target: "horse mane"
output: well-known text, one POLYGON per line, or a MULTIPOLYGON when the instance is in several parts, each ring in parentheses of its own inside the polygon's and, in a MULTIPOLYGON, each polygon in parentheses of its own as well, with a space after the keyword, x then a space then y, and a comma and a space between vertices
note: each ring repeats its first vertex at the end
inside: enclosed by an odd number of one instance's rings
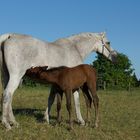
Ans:
POLYGON ((99 34, 99 33, 86 32, 84 33, 74 34, 70 36, 62 38, 56 40, 55 43, 61 41, 67 41, 78 40, 76 41, 83 39, 87 39, 94 38, 92 37, 98 38, 99 34))
POLYGON ((68 39, 74 38, 77 37, 83 37, 87 38, 93 36, 95 36, 96 33, 86 32, 84 33, 74 34, 68 37, 68 39))

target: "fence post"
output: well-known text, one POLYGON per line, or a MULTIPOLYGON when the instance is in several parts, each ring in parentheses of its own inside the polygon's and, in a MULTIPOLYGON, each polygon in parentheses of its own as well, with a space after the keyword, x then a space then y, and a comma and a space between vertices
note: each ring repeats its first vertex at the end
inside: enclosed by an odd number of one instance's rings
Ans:
POLYGON ((128 88, 129 93, 131 89, 131 83, 129 81, 128 88))
POLYGON ((103 84, 103 89, 106 90, 106 81, 104 81, 103 84))

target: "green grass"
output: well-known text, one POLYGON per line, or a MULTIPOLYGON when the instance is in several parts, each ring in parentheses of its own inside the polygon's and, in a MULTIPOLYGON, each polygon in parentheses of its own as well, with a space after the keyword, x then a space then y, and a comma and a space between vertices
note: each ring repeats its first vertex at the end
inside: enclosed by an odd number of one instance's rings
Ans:
MULTIPOLYGON (((68 119, 68 115, 67 111, 65 107, 65 97, 63 101, 62 112, 62 122, 59 126, 56 121, 56 101, 52 108, 51 115, 50 125, 44 122, 42 122, 43 114, 46 108, 48 95, 49 91, 47 87, 42 86, 40 87, 31 88, 29 87, 25 87, 18 89, 14 95, 13 104, 13 108, 16 119, 20 124, 19 128, 14 128, 10 131, 7 132, 4 127, 0 123, 0 139, 5 140, 46 140, 139 140, 140 138, 140 90, 134 90, 130 93, 123 91, 98 91, 100 102, 100 119, 99 128, 96 129, 92 127, 94 117, 94 113, 90 116, 92 117, 90 126, 80 126, 76 122, 75 110, 73 104, 73 120, 74 120, 73 124, 74 130, 68 131, 68 125, 67 121, 68 119)), ((81 93, 80 99, 82 115, 85 119, 86 109, 84 99, 81 93)), ((1 94, 0 97, 1 99, 1 94)))

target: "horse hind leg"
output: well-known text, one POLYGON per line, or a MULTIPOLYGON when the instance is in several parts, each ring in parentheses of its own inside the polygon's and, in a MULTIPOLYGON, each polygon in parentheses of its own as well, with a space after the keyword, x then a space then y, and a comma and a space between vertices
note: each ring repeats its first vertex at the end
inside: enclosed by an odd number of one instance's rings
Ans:
POLYGON ((2 65, 1 68, 1 76, 2 90, 1 106, 2 116, 2 122, 6 128, 10 128, 9 124, 7 123, 8 117, 6 114, 5 112, 4 114, 4 112, 3 109, 4 111, 3 106, 3 101, 8 99, 4 99, 7 98, 5 96, 5 92, 9 79, 9 74, 6 66, 4 65, 2 65))
POLYGON ((52 86, 49 97, 48 98, 48 105, 44 114, 44 120, 47 121, 48 125, 50 123, 50 119, 49 119, 51 107, 54 102, 55 97, 57 92, 57 88, 54 86, 52 86))
POLYGON ((10 75, 10 78, 6 87, 4 90, 3 94, 2 107, 2 123, 7 129, 11 129, 11 125, 10 124, 16 125, 19 123, 17 123, 13 114, 12 107, 12 99, 14 92, 17 88, 19 84, 20 80, 20 78, 16 75, 10 75))

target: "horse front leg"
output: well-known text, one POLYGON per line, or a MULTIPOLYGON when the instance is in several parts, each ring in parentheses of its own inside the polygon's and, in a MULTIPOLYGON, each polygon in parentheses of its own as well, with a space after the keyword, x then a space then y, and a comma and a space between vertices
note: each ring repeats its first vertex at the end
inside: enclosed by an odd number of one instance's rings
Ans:
POLYGON ((56 89, 56 87, 54 86, 52 86, 49 97, 48 98, 48 105, 44 114, 44 120, 46 120, 49 125, 50 120, 49 122, 49 118, 51 107, 54 102, 55 97, 57 92, 56 89))
POLYGON ((80 105, 79 96, 79 92, 75 91, 73 94, 74 96, 74 100, 76 112, 76 114, 78 121, 81 125, 85 125, 85 122, 82 117, 80 109, 80 105))

